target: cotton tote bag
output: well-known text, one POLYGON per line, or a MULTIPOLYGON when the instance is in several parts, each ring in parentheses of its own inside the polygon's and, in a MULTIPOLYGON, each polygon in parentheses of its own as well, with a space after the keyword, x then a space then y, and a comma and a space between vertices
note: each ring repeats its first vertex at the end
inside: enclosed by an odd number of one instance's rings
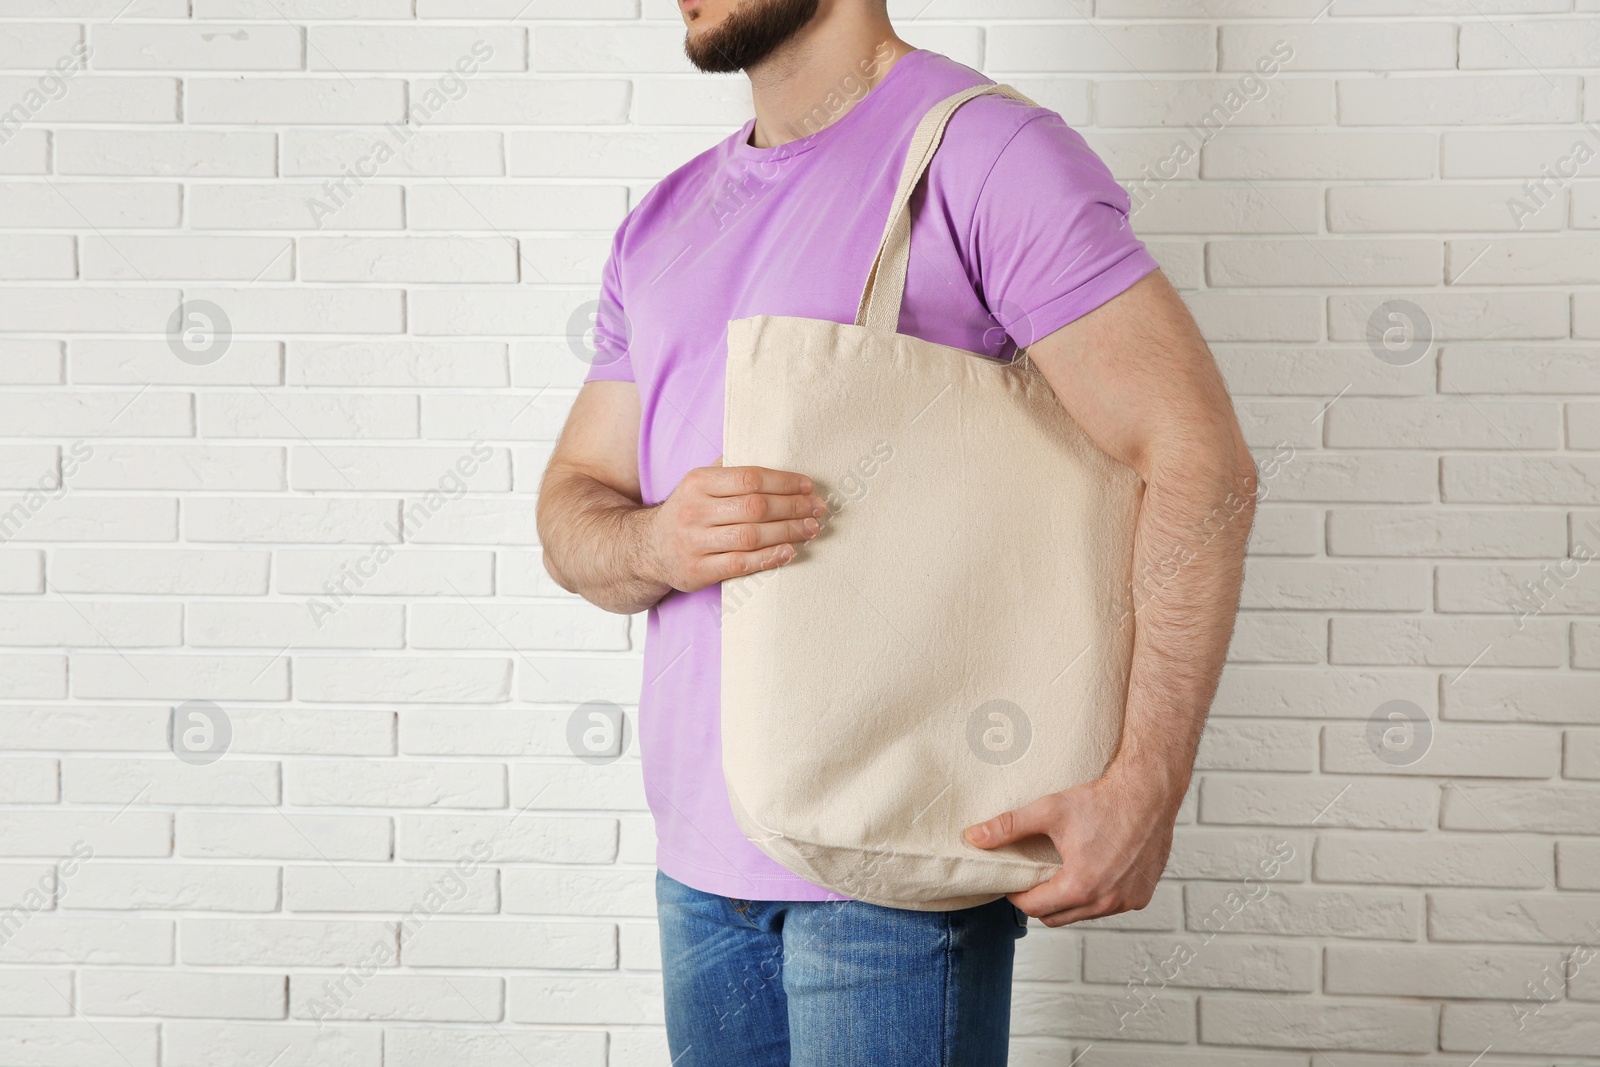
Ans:
POLYGON ((1134 528, 1144 489, 1136 473, 1101 452, 1068 415, 1032 361, 1007 362, 897 334, 910 254, 912 197, 955 110, 981 93, 1028 102, 1008 86, 983 85, 934 106, 916 131, 855 324, 762 315, 729 323, 724 462, 807 473, 833 504, 823 532, 782 568, 729 580, 721 589, 723 771, 737 824, 762 851, 800 876, 859 900, 906 909, 938 911, 978 905, 1047 880, 1062 861, 1043 837, 988 851, 965 843, 964 827, 1102 774, 1119 740, 1132 648, 1130 577, 1134 528))

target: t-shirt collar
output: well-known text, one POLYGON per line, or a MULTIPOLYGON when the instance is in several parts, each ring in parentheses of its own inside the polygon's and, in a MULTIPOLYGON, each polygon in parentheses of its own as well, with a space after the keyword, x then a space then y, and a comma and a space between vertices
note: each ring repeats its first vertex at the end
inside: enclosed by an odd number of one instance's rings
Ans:
POLYGON ((893 94, 884 92, 897 80, 902 67, 919 61, 928 54, 927 50, 918 48, 906 53, 890 69, 887 74, 861 98, 840 118, 814 133, 774 147, 762 148, 751 145, 749 141, 755 122, 754 117, 747 121, 734 139, 734 150, 737 155, 752 160, 774 162, 784 160, 808 151, 829 139, 840 128, 858 120, 859 113, 874 111, 884 106, 884 99, 893 94))

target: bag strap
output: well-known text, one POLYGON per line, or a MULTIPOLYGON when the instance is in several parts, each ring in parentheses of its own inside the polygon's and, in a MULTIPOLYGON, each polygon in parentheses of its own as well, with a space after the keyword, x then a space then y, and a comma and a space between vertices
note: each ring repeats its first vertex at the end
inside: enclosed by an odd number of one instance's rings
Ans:
POLYGON ((957 109, 978 96, 999 95, 1033 106, 1039 106, 1008 85, 984 84, 964 90, 935 105, 922 120, 913 135, 882 239, 868 276, 858 308, 856 325, 892 333, 897 333, 910 260, 911 228, 910 198, 928 168, 942 140, 947 125, 957 109))

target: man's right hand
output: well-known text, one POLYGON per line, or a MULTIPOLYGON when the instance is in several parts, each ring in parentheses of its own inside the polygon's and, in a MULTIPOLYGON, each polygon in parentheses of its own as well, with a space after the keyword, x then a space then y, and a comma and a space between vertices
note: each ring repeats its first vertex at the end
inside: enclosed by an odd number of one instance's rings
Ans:
POLYGON ((652 577, 676 590, 689 593, 733 577, 778 567, 794 559, 798 546, 818 536, 827 509, 812 480, 804 475, 758 467, 723 467, 720 458, 715 465, 691 470, 662 504, 639 512, 644 569, 652 577))

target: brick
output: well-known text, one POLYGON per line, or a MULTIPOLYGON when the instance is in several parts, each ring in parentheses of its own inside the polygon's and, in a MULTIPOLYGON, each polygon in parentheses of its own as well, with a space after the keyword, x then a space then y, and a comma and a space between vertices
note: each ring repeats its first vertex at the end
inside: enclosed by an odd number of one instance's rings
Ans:
POLYGON ((184 919, 181 932, 182 963, 205 966, 293 967, 297 966, 344 967, 362 964, 375 968, 394 967, 398 943, 395 922, 379 921, 289 919, 184 919))
POLYGON ((1313 771, 1315 761, 1311 754, 1314 732, 1308 724, 1253 721, 1234 721, 1213 717, 1206 724, 1196 761, 1196 770, 1313 771))
POLYGON ((246 289, 194 288, 184 290, 186 300, 207 300, 220 306, 230 319, 235 331, 281 334, 304 333, 399 333, 404 328, 403 295, 399 290, 370 288, 270 287, 259 286, 246 289))
MULTIPOLYGON (((1440 175, 1446 178, 1503 178, 1516 180, 1520 192, 1523 182, 1537 182, 1519 198, 1524 206, 1518 213, 1524 218, 1530 212, 1541 214, 1555 183, 1545 175, 1544 167, 1559 167, 1571 174, 1573 166, 1584 162, 1573 152, 1577 140, 1569 130, 1506 130, 1489 131, 1445 131, 1440 138, 1440 175)), ((1561 207, 1550 208, 1559 214, 1561 207)))
POLYGON ((351 187, 349 176, 354 172, 370 173, 377 167, 377 176, 386 181, 415 177, 499 177, 505 175, 503 135, 497 131, 469 130, 440 131, 426 130, 401 135, 398 127, 386 124, 379 138, 363 131, 295 129, 284 134, 283 169, 286 176, 332 178, 308 209, 314 214, 313 225, 316 229, 340 229, 344 208, 364 194, 369 185, 351 187))
POLYGON ((342 860, 384 861, 393 857, 393 835, 389 818, 376 816, 295 814, 290 822, 276 813, 269 815, 235 812, 184 811, 177 814, 175 836, 177 853, 190 859, 268 859, 337 861, 342 860))
POLYGON ((999 71, 1102 71, 1128 73, 1154 68, 1169 71, 1207 71, 1216 69, 1216 44, 1208 27, 1175 23, 1149 25, 1109 26, 1102 30, 1077 25, 997 25, 987 32, 987 67, 999 71))
POLYGON ((454 860, 469 854, 469 850, 480 841, 492 847, 496 861, 575 864, 611 863, 619 860, 617 819, 566 815, 546 817, 519 812, 509 816, 448 814, 400 815, 396 856, 409 860, 454 860))
MULTIPOLYGON (((1553 210, 1526 215, 1508 209, 1508 203, 1525 195, 1517 184, 1444 184, 1434 182, 1330 187, 1327 202, 1329 232, 1366 233, 1374 232, 1545 231, 1562 229, 1561 213, 1553 210)), ((1432 177, 1430 172, 1409 177, 1432 177)), ((1431 172, 1432 154, 1427 161, 1431 172)))
POLYGON ((1391 556, 1417 554, 1432 557, 1558 558, 1567 551, 1563 513, 1530 509, 1496 510, 1386 507, 1382 508, 1335 508, 1329 510, 1327 529, 1330 556, 1391 556))
POLYGON ((642 811, 647 809, 643 779, 638 763, 623 761, 615 764, 597 767, 585 765, 519 764, 512 766, 511 803, 517 809, 575 807, 589 809, 642 811))
POLYGON ((76 653, 72 658, 72 687, 74 695, 88 698, 227 701, 234 700, 286 700, 289 695, 288 661, 282 657, 243 655, 180 655, 76 653))
POLYGON ((1586 565, 1588 557, 1554 558, 1541 565, 1464 565, 1440 567, 1436 573, 1437 585, 1436 607, 1439 612, 1471 612, 1515 615, 1519 621, 1538 615, 1562 615, 1588 613, 1600 608, 1600 583, 1586 565))
POLYGON ((1376 757, 1369 742, 1367 725, 1326 725, 1322 730, 1322 771, 1336 773, 1468 777, 1553 778, 1560 772, 1560 740, 1558 734, 1548 730, 1478 727, 1449 724, 1435 728, 1424 752, 1415 755, 1413 762, 1398 765, 1376 757))
MULTIPOLYGON (((1227 135, 1208 142, 1201 150, 1201 174, 1208 179, 1314 179, 1371 181, 1432 178, 1438 149, 1435 136, 1428 133, 1306 132, 1229 129, 1227 135)), ((1331 224, 1341 216, 1333 210, 1334 199, 1359 190, 1336 186, 1329 190, 1330 231, 1344 228, 1331 224)), ((1424 228, 1410 223, 1393 229, 1415 230, 1424 228)), ((1392 188, 1402 196, 1411 186, 1396 186, 1392 188)), ((1428 193, 1438 193, 1438 186, 1429 186, 1428 193)))
POLYGON ((1334 618, 1329 646, 1330 662, 1340 664, 1446 666, 1559 666, 1565 658, 1565 631, 1563 625, 1547 619, 1528 620, 1520 627, 1509 620, 1437 617, 1395 618, 1342 616, 1334 618))
POLYGON ((344 1067, 378 1067, 381 1062, 381 1032, 377 1028, 249 1023, 231 1021, 224 1023, 180 1022, 163 1025, 162 1067, 205 1067, 217 1063, 269 1063, 274 1056, 286 1057, 289 1063, 336 1063, 344 1067))
POLYGON ((1199 999, 1199 1039, 1205 1043, 1300 1047, 1308 1044, 1322 1048, 1404 1052, 1432 1052, 1437 1024, 1433 1006, 1325 1000, 1314 1002, 1284 998, 1205 995, 1199 999))
POLYGON ((411 610, 410 642, 413 647, 425 649, 508 648, 538 647, 550 650, 589 650, 622 651, 628 648, 627 619, 584 604, 511 607, 489 604, 440 603, 414 605, 411 610))
POLYGON ((1559 951, 1510 951, 1503 949, 1390 947, 1337 945, 1327 948, 1325 986, 1326 992, 1367 995, 1418 996, 1463 999, 1522 999, 1526 994, 1525 983, 1554 979, 1554 995, 1559 995, 1563 962, 1559 951))
POLYGON ((1305 834, 1296 832, 1264 833, 1230 830, 1197 829, 1176 832, 1166 876, 1179 879, 1215 879, 1234 881, 1249 877, 1258 881, 1285 882, 1303 881, 1307 872, 1310 841, 1305 834))
POLYGON ((1097 85, 1095 103, 1099 127, 1136 127, 1167 126, 1216 130, 1266 125, 1313 126, 1333 123, 1332 83, 1326 80, 1306 78, 1271 82, 1268 90, 1260 96, 1240 96, 1237 78, 1214 77, 1163 80, 1158 84, 1132 79, 1106 80, 1097 85))
POLYGON ((611 868, 599 871, 565 868, 511 868, 505 869, 502 877, 503 911, 508 914, 562 915, 649 918, 656 914, 653 872, 611 868))
POLYGON ((300 806, 324 806, 486 808, 504 807, 506 800, 505 773, 501 764, 473 763, 316 760, 291 762, 286 768, 285 794, 290 803, 300 806))
POLYGON ((1363 829, 1428 830, 1437 826, 1438 790, 1429 783, 1369 781, 1316 777, 1229 774, 1204 776, 1200 787, 1200 818, 1203 823, 1225 825, 1300 826, 1363 829))
POLYGON ((1312 992, 1316 982, 1317 952, 1309 945, 1201 935, 1172 937, 1089 934, 1084 939, 1084 980, 1122 985, 1132 982, 1139 991, 1138 1000, 1168 987, 1296 992, 1312 992))
POLYGON ((607 1032, 598 1030, 533 1030, 502 1028, 491 1030, 476 1030, 463 1027, 398 1027, 384 1031, 384 1056, 387 1067, 425 1067, 443 1062, 480 1064, 484 1067, 514 1067, 526 1063, 558 1063, 581 1067, 604 1067, 607 1061, 607 1046, 615 1051, 632 1031, 607 1032))
MULTIPOLYGON (((1306 348, 1292 347, 1240 348, 1217 346, 1213 353, 1231 391, 1237 395, 1304 395, 1327 399, 1341 394, 1426 396, 1434 391, 1433 362, 1428 358, 1398 369, 1378 361, 1367 348, 1306 348)), ((1318 412, 1331 401, 1325 399, 1318 400, 1318 412)))
POLYGON ((1288 663, 1311 664, 1323 662, 1326 652, 1326 621, 1304 616, 1261 612, 1239 615, 1228 652, 1228 663, 1288 663))
MULTIPOLYGON (((1444 829, 1491 830, 1499 833, 1525 831, 1556 833, 1600 834, 1600 812, 1594 805, 1600 797, 1600 788, 1577 785, 1518 785, 1458 786, 1454 784, 1444 791, 1440 824, 1444 829)), ((1537 858, 1537 853, 1530 853, 1529 859, 1537 858)))
MULTIPOLYGON (((179 120, 179 82, 176 78, 125 76, 100 77, 91 72, 75 75, 69 84, 71 89, 49 103, 48 122, 53 123, 171 123, 179 120)), ((26 99, 26 93, 38 91, 38 75, 0 76, 0 99, 15 101, 26 99)))
POLYGON ((399 542, 399 502, 381 499, 301 498, 221 498, 197 497, 184 501, 184 534, 189 541, 260 543, 264 542, 384 544, 399 542))
POLYGON ((460 867, 391 866, 335 867, 326 863, 313 866, 290 866, 284 869, 284 908, 291 912, 393 912, 408 922, 423 923, 435 914, 493 913, 499 911, 498 882, 495 870, 480 867, 469 870, 460 867))
MULTIPOLYGON (((1556 883, 1561 890, 1600 890, 1600 841, 1586 840, 1564 840, 1557 842, 1556 883)), ((1586 999, 1599 999, 1591 984, 1585 982, 1586 999)))
MULTIPOLYGON (((1294 502, 1311 501, 1339 503, 1431 503, 1437 494, 1436 462, 1429 457, 1388 454, 1379 462, 1377 453, 1350 452, 1324 455, 1296 452, 1261 472, 1261 492, 1273 500, 1294 502)), ((1269 453, 1258 458, 1258 466, 1274 457, 1269 453)))
POLYGON ((612 230, 622 221, 627 209, 626 189, 620 185, 579 185, 475 183, 470 185, 417 182, 406 188, 408 224, 412 230, 495 231, 550 230, 571 229, 612 230))
POLYGON ((277 552, 277 592, 330 598, 337 594, 360 597, 395 596, 490 596, 493 592, 493 554, 488 551, 401 549, 390 554, 373 551, 370 547, 346 549, 287 549, 277 552))
POLYGON ((123 23, 92 26, 89 38, 94 50, 92 61, 95 68, 105 70, 201 70, 276 71, 299 70, 302 65, 301 32, 290 24, 244 27, 123 23))
POLYGON ((663 1023, 661 980, 657 977, 618 975, 605 977, 575 976, 533 976, 513 977, 509 980, 507 1017, 513 1022, 543 1024, 663 1023))
POLYGON ((408 967, 462 967, 504 969, 615 969, 618 959, 615 924, 523 921, 476 921, 439 919, 420 925, 402 940, 401 961, 408 967))
POLYGON ((1246 897, 1246 887, 1193 884, 1184 887, 1185 928, 1204 933, 1276 935, 1416 941, 1422 926, 1424 911, 1421 895, 1394 891, 1270 885, 1264 894, 1257 890, 1246 897))
POLYGON ((278 868, 263 865, 233 866, 190 864, 88 863, 73 879, 68 896, 62 901, 62 907, 104 910, 125 910, 259 912, 277 911, 280 905, 278 868))
POLYGON ((207 805, 268 806, 279 803, 279 766, 271 761, 220 760, 204 767, 180 763, 169 758, 162 760, 103 758, 68 758, 62 764, 62 798, 69 803, 96 803, 126 805, 207 805))
POLYGON ((270 554, 263 551, 233 550, 227 551, 205 550, 61 548, 51 554, 50 582, 56 589, 70 593, 115 593, 161 595, 260 595, 267 592, 270 554))
POLYGON ((58 341, 6 339, 0 341, 0 383, 23 385, 54 385, 62 381, 62 344, 58 341))
POLYGON ((1592 263, 1600 244, 1593 238, 1569 237, 1500 239, 1495 242, 1480 240, 1454 240, 1447 242, 1448 261, 1447 278, 1450 284, 1485 285, 1580 284, 1593 281, 1596 274, 1592 263))
MULTIPOLYGON (((1554 292, 1516 292, 1476 294, 1418 292, 1412 298, 1428 318, 1433 336, 1437 341, 1563 339, 1569 335, 1569 302, 1565 294, 1554 292)), ((1364 341, 1370 318, 1388 302, 1389 297, 1335 296, 1328 298, 1328 333, 1333 341, 1364 341)))
POLYGON ((1484 455, 1476 456, 1445 457, 1442 461, 1442 498, 1447 503, 1600 504, 1600 457, 1535 457, 1484 455))
POLYGON ((1312 610, 1419 611, 1427 608, 1433 583, 1427 567, 1415 564, 1379 563, 1288 562, 1253 560, 1247 562, 1240 606, 1257 609, 1312 610))
MULTIPOLYGON (((85 237, 80 240, 81 276, 87 279, 111 280, 202 279, 253 280, 259 278, 288 279, 291 268, 287 260, 288 242, 271 238, 209 238, 166 235, 160 236, 121 236, 115 243, 103 237, 85 237)), ((74 271, 69 270, 57 276, 73 277, 74 271)))
POLYGON ((311 282, 472 282, 517 281, 519 261, 517 243, 494 237, 306 237, 299 242, 301 276, 311 282))
POLYGON ((1569 123, 1578 120, 1577 79, 1567 76, 1476 76, 1458 75, 1445 79, 1426 76, 1338 80, 1338 124, 1350 126, 1386 125, 1471 125, 1569 123))
POLYGON ((1554 449, 1560 446, 1560 415, 1554 404, 1529 402, 1472 402, 1454 399, 1422 404, 1412 400, 1387 400, 1348 398, 1333 406, 1327 416, 1327 446, 1334 448, 1473 449, 1554 449))
MULTIPOLYGON (((1506 887, 1537 888, 1550 884, 1553 873, 1553 850, 1549 841, 1527 835, 1446 835, 1423 838, 1417 835, 1368 833, 1357 835, 1340 833, 1319 837, 1312 866, 1313 876, 1319 882, 1478 887, 1506 887)), ((1452 825, 1447 814, 1443 822, 1448 829, 1452 825)))
POLYGON ((1600 678, 1577 673, 1507 672, 1501 673, 1474 669, 1450 685, 1441 687, 1441 710, 1444 718, 1481 721, 1600 724, 1600 678))
POLYGON ((14 932, 0 951, 0 962, 54 965, 67 964, 169 966, 173 961, 174 926, 172 920, 147 917, 101 917, 38 915, 14 932))
POLYGON ((129 339, 81 339, 73 342, 68 358, 72 382, 79 384, 151 385, 280 385, 282 356, 280 343, 232 340, 224 358, 215 363, 199 367, 179 360, 165 341, 144 341, 129 339))
POLYGON ((1346 286, 1423 286, 1440 284, 1445 254, 1440 243, 1431 241, 1371 241, 1348 239, 1323 241, 1303 240, 1238 240, 1207 242, 1207 279, 1213 287, 1315 286, 1320 288, 1346 286))
POLYGON ((186 80, 186 107, 189 122, 200 124, 279 124, 296 125, 326 123, 347 124, 397 123, 404 120, 405 81, 399 79, 322 77, 314 78, 242 78, 226 79, 199 77, 186 80))
POLYGON ((418 422, 416 397, 401 395, 365 395, 300 393, 276 394, 261 391, 252 393, 217 393, 199 398, 198 426, 202 436, 218 438, 281 438, 299 442, 311 438, 416 438, 418 422))
POLYGON ((65 600, 59 596, 43 603, 13 603, 0 617, 0 643, 16 646, 39 645, 65 645, 74 648, 160 648, 182 644, 181 609, 178 605, 137 605, 65 600))
POLYGON ((285 977, 271 974, 203 974, 166 971, 90 969, 83 972, 80 980, 83 1010, 94 1015, 127 1016, 155 1016, 178 1018, 282 1019, 285 1013, 285 977))
POLYGON ((1439 1032, 1439 1046, 1448 1051, 1472 1052, 1483 1049, 1491 1040, 1502 1053, 1546 1053, 1587 1055, 1600 1045, 1600 1007, 1592 1005, 1546 1005, 1532 1022, 1519 1031, 1515 1025, 1515 1017, 1501 1004, 1452 1004, 1443 1006, 1439 1032))
POLYGON ((1054 990, 1023 987, 1012 991, 1012 1033, 1018 1035, 1045 1035, 1161 1041, 1178 1043, 1193 1042, 1195 1033, 1193 997, 1172 994, 1136 999, 1130 992, 1119 995, 1099 995, 1077 992, 1061 993, 1054 990))
POLYGON ((314 71, 374 71, 453 70, 464 76, 475 77, 475 71, 519 71, 528 69, 526 31, 522 26, 473 27, 409 26, 370 26, 326 24, 309 28, 307 66, 314 71))
POLYGON ((189 444, 179 446, 111 444, 97 449, 93 463, 85 463, 72 484, 75 489, 117 489, 275 491, 285 488, 285 457, 282 449, 273 447, 238 447, 189 444))
POLYGON ((236 229, 295 230, 335 225, 342 230, 399 230, 403 225, 403 191, 400 186, 371 183, 362 186, 358 194, 336 200, 329 194, 329 183, 281 181, 270 185, 244 183, 212 184, 196 182, 188 187, 189 227, 198 230, 236 229))
POLYGON ((66 696, 66 657, 57 655, 34 655, 0 654, 0 694, 10 699, 43 699, 60 698, 66 696))
POLYGON ((10 549, 0 551, 0 591, 8 593, 42 593, 45 589, 43 576, 44 572, 43 553, 34 550, 10 549))
POLYGON ((340 605, 323 613, 304 605, 281 603, 267 604, 208 602, 188 606, 184 637, 191 648, 258 648, 280 650, 287 648, 403 648, 404 609, 397 605, 340 605))
POLYGON ((399 749, 407 755, 468 755, 568 756, 573 754, 565 737, 570 712, 415 709, 402 713, 399 728, 399 749))
POLYGON ((1297 507, 1259 507, 1256 513, 1247 550, 1251 556, 1312 556, 1320 551, 1323 539, 1322 513, 1317 509, 1297 507))
POLYGON ((1463 25, 1460 38, 1460 69, 1506 69, 1585 68, 1591 66, 1595 49, 1600 47, 1600 18, 1570 18, 1561 20, 1480 22, 1463 25))
POLYGON ((83 1058, 109 1049, 125 1067, 156 1067, 158 1055, 158 1028, 154 1022, 117 1022, 0 1020, 0 1058, 27 1067, 48 1067, 55 1064, 93 1062, 92 1058, 83 1058))

